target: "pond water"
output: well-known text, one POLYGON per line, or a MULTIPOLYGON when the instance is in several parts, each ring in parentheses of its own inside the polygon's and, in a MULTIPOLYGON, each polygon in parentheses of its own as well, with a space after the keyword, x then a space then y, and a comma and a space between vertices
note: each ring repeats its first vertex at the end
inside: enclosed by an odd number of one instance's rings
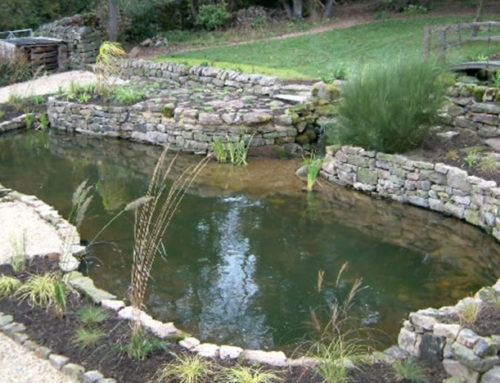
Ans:
MULTIPOLYGON (((492 238, 479 230, 457 220, 399 203, 374 199, 344 188, 323 184, 319 193, 309 194, 300 191, 304 184, 294 176, 298 161, 250 158, 248 167, 240 168, 210 163, 187 194, 165 237, 167 258, 155 260, 147 301, 148 312, 159 319, 170 321, 205 341, 224 342, 251 348, 287 348, 312 334, 310 310, 327 306, 333 296, 344 296, 355 279, 362 277, 366 289, 357 297, 355 313, 368 325, 374 327, 377 344, 382 347, 394 342, 402 321, 412 309, 451 304, 497 278, 500 264, 499 246, 492 238), (337 273, 345 261, 350 265, 339 287, 334 288, 337 273), (317 291, 318 270, 325 270, 323 290, 317 291)), ((0 183, 24 193, 33 194, 55 207, 65 216, 69 211, 72 192, 85 178, 95 185, 95 197, 81 231, 82 238, 90 239, 127 203, 145 193, 153 167, 160 152, 160 148, 111 139, 94 138, 80 135, 27 133, 0 136, 0 183)), ((87 271, 97 285, 122 297, 126 296, 130 277, 133 218, 133 214, 121 216, 99 239, 100 243, 91 248, 87 271)), ((183 154, 177 159, 176 172, 200 158, 183 154)))

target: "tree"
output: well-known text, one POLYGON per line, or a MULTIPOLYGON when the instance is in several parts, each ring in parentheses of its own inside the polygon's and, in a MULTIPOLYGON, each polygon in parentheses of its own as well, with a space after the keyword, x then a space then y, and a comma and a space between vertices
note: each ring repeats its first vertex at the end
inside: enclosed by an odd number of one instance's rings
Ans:
POLYGON ((113 42, 117 41, 118 37, 118 33, 119 9, 118 0, 108 0, 109 21, 108 28, 108 39, 113 42))

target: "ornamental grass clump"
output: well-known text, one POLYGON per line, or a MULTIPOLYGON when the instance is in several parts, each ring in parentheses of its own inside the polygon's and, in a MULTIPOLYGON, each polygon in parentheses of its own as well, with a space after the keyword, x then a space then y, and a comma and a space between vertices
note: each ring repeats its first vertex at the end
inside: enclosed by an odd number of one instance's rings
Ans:
POLYGON ((20 280, 17 278, 9 276, 6 276, 2 274, 0 277, 0 296, 9 296, 14 294, 20 288, 22 284, 20 280))
MULTIPOLYGON (((168 180, 177 157, 177 153, 170 161, 166 160, 168 150, 167 146, 159 158, 155 168, 143 203, 139 205, 135 211, 134 240, 132 263, 130 298, 132 307, 137 310, 143 309, 147 286, 150 276, 153 263, 158 252, 162 252, 164 236, 169 225, 187 190, 191 185, 210 159, 210 157, 206 157, 196 164, 188 167, 172 181, 168 180)), ((135 320, 132 333, 137 334, 140 329, 140 322, 135 320)))
POLYGON ((170 382, 174 379, 180 383, 202 383, 207 382, 209 377, 213 376, 215 372, 215 365, 211 362, 199 356, 183 355, 181 356, 177 356, 175 360, 164 365, 157 371, 153 381, 157 383, 170 382))
POLYGON ((347 83, 343 88, 343 98, 338 108, 339 118, 339 137, 340 143, 354 145, 373 150, 391 153, 402 153, 420 147, 427 136, 430 128, 437 120, 439 108, 443 105, 446 86, 445 81, 438 66, 430 61, 418 60, 398 61, 378 67, 370 67, 347 83))

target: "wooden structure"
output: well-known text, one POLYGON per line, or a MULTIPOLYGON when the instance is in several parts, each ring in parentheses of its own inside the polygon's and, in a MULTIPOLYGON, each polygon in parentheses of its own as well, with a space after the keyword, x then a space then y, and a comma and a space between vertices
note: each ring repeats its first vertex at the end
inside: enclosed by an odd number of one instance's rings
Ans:
POLYGON ((500 21, 488 21, 484 22, 476 22, 459 24, 433 29, 427 26, 425 32, 424 52, 427 58, 437 49, 441 60, 445 61, 447 53, 450 48, 468 43, 480 41, 488 43, 488 50, 490 50, 492 43, 500 42, 500 21))
POLYGON ((15 52, 16 56, 24 58, 34 70, 38 70, 51 72, 66 68, 60 68, 60 54, 62 55, 67 50, 61 45, 65 45, 62 41, 54 39, 26 37, 6 40, 9 43, 15 46, 15 52))

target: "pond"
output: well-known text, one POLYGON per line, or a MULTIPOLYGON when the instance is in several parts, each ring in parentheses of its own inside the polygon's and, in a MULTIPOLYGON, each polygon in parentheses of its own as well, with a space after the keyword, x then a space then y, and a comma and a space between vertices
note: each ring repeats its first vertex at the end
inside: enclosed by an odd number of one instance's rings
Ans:
MULTIPOLYGON (((381 348, 395 342, 402 321, 411 310, 451 304, 497 278, 500 264, 500 248, 493 238, 477 229, 455 219, 395 202, 374 199, 351 190, 322 183, 319 193, 309 194, 302 192, 303 183, 293 174, 299 163, 295 160, 250 158, 248 167, 240 168, 210 163, 187 194, 166 235, 165 242, 167 258, 155 260, 146 307, 155 318, 169 321, 205 341, 233 344, 249 348, 290 349, 297 342, 313 335, 311 311, 326 306, 333 296, 345 295, 356 278, 362 278, 366 288, 357 296, 355 313, 366 325, 374 328, 376 345, 381 348), (337 272, 346 261, 350 265, 339 287, 334 289, 337 272), (318 293, 317 278, 319 270, 325 271, 323 289, 318 293)), ((89 240, 128 202, 144 194, 160 148, 113 139, 95 138, 81 135, 26 133, 0 136, 0 183, 24 193, 34 194, 66 215, 69 211, 72 192, 85 178, 95 185, 95 196, 81 230, 82 238, 89 240)), ((133 213, 119 218, 90 249, 86 270, 99 286, 122 297, 126 296, 130 277, 133 224, 133 213)), ((175 170, 179 171, 200 158, 189 155, 180 155, 175 170)))

